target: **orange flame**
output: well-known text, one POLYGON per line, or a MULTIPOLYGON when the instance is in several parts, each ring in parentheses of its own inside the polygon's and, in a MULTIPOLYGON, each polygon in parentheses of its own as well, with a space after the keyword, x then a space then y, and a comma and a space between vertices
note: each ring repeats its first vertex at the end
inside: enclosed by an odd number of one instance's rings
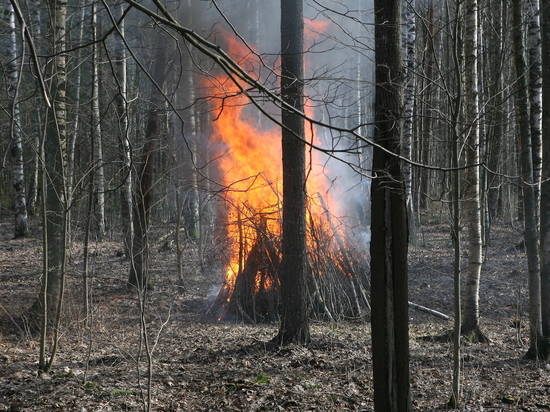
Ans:
MULTIPOLYGON (((257 222, 260 215, 266 227, 266 231, 276 237, 280 236, 281 186, 282 182, 281 137, 280 128, 274 127, 267 129, 260 127, 258 113, 250 109, 249 98, 242 93, 239 85, 226 76, 211 77, 209 88, 212 96, 212 108, 217 117, 213 123, 211 139, 223 146, 225 151, 218 154, 218 165, 222 173, 222 181, 227 188, 226 198, 230 206, 227 228, 228 235, 232 242, 229 264, 226 273, 224 287, 231 289, 227 296, 231 296, 236 277, 243 268, 244 262, 254 243, 258 234, 257 222)), ((328 186, 323 170, 323 166, 320 156, 312 150, 308 156, 308 192, 316 196, 309 202, 308 213, 312 221, 327 220, 322 218, 331 206, 331 199, 327 196, 328 186)), ((244 68, 252 74, 261 65, 258 56, 236 39, 226 35, 229 54, 244 68)), ((328 26, 329 22, 318 22, 307 19, 306 24, 306 36, 313 42, 328 26)), ((310 124, 306 124, 306 138, 314 144, 319 143, 310 124)), ((307 115, 312 115, 314 109, 306 108, 307 115)))

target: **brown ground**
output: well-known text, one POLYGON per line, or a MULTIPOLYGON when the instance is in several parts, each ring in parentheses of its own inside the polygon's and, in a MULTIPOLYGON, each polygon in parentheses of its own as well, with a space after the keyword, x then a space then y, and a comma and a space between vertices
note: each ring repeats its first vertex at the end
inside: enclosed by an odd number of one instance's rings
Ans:
MULTIPOLYGON (((215 269, 208 269, 209 277, 198 276, 191 266, 186 269, 187 294, 175 293, 175 253, 158 251, 162 243, 153 246, 153 270, 157 284, 147 303, 147 337, 152 356, 151 405, 155 411, 373 411, 369 324, 362 322, 327 323, 315 322, 312 326, 313 342, 309 347, 290 346, 274 349, 265 344, 276 334, 277 326, 210 321, 203 316, 213 284, 220 276, 215 269)), ((93 311, 90 329, 80 321, 78 291, 82 267, 82 247, 76 241, 71 249, 66 310, 59 352, 51 375, 38 377, 37 372, 38 340, 24 324, 16 322, 37 297, 41 260, 40 234, 35 230, 31 239, 11 240, 12 225, 3 218, 0 229, 0 411, 142 411, 147 400, 147 364, 144 352, 139 350, 139 321, 135 296, 124 288, 129 263, 117 254, 119 243, 107 242, 94 246, 92 261, 93 287, 93 311)), ((527 350, 527 330, 515 328, 526 322, 527 286, 524 254, 511 249, 521 240, 519 230, 500 229, 494 233, 493 247, 489 248, 483 274, 481 301, 483 327, 492 341, 487 344, 463 344, 463 410, 481 411, 550 410, 550 367, 547 363, 524 360, 522 356, 527 350)), ((436 338, 449 330, 452 323, 415 310, 410 310, 411 379, 415 411, 441 410, 450 395, 452 348, 450 343, 436 338)), ((447 225, 433 224, 420 231, 418 245, 410 248, 410 300, 452 315, 451 252, 447 225)))

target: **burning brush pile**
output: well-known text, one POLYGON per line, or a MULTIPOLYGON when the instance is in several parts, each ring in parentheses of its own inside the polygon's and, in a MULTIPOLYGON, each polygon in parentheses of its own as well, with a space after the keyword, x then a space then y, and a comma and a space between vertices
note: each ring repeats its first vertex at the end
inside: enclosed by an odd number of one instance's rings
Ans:
MULTIPOLYGON (((271 229, 268 220, 274 216, 259 213, 249 217, 238 213, 238 219, 229 226, 234 237, 231 237, 233 259, 228 266, 224 282, 210 311, 219 319, 237 319, 252 322, 270 322, 278 319, 280 299, 278 271, 281 259, 281 246, 280 231, 271 229)), ((313 216, 310 211, 308 226, 308 279, 307 286, 312 318, 334 320, 344 318, 360 318, 370 314, 369 295, 369 266, 368 257, 364 247, 360 247, 360 242, 354 242, 341 234, 339 229, 332 225, 331 219, 313 216)))
MULTIPOLYGON (((220 76, 208 78, 209 95, 220 97, 209 100, 216 119, 212 124, 210 143, 218 152, 214 154, 220 173, 227 206, 226 229, 229 244, 224 282, 209 312, 220 319, 240 319, 253 322, 268 322, 278 319, 280 300, 279 268, 281 260, 281 134, 279 128, 265 129, 258 125, 258 113, 250 110, 249 101, 228 77, 220 76)), ((327 161, 320 153, 313 151, 308 156, 308 170, 307 191, 309 195, 307 231, 308 265, 308 291, 312 318, 334 319, 363 317, 370 314, 369 297, 369 268, 367 246, 344 227, 359 227, 357 221, 333 217, 333 210, 341 216, 351 215, 334 200, 335 189, 327 175, 327 161)), ((227 37, 228 46, 233 58, 245 67, 249 64, 251 72, 260 65, 255 54, 238 42, 227 37)), ((319 145, 312 126, 308 125, 308 140, 319 145)))

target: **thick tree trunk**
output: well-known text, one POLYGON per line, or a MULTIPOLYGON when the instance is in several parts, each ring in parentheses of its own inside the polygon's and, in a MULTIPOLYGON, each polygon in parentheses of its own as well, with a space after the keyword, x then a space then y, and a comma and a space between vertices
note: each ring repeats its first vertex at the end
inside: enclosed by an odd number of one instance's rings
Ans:
MULTIPOLYGON (((282 113, 283 207, 282 258, 280 273, 282 310, 280 330, 275 339, 279 343, 307 343, 310 339, 307 298, 306 279, 307 256, 306 251, 306 210, 305 167, 304 121, 299 115, 283 108, 282 113)), ((281 88, 283 101, 302 113, 304 108, 303 83, 303 49, 304 37, 303 0, 281 0, 281 88)))
MULTIPOLYGON (((543 104, 543 105, 542 125, 543 163, 541 193, 541 231, 540 235, 541 241, 541 294, 543 334, 547 343, 550 339, 550 104, 543 104)), ((542 49, 542 79, 543 87, 542 92, 543 98, 543 102, 550 102, 550 0, 541 0, 541 27, 542 49)), ((548 344, 545 356, 549 357, 548 344)))
MULTIPOLYGON (((412 410, 409 375, 408 309, 407 220, 403 176, 400 163, 397 158, 375 147, 373 154, 373 172, 376 177, 372 182, 372 215, 377 217, 371 223, 372 239, 371 244, 372 348, 375 410, 387 412, 412 410)), ((403 72, 401 54, 401 31, 400 22, 401 4, 399 0, 384 1, 376 0, 374 4, 375 16, 376 87, 375 108, 375 120, 377 125, 374 141, 390 151, 398 154, 402 128, 401 120, 403 104, 403 72)))

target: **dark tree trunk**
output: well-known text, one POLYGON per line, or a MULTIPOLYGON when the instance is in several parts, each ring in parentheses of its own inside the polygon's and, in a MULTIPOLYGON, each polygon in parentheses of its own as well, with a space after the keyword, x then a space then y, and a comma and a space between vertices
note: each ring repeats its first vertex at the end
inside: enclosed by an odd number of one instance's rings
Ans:
MULTIPOLYGON (((376 177, 372 183, 372 217, 371 229, 372 233, 371 252, 372 339, 375 411, 412 411, 409 377, 408 308, 407 239, 407 219, 403 176, 399 159, 376 147, 373 154, 373 172, 376 177)), ((395 153, 399 153, 399 144, 402 128, 401 119, 403 103, 403 72, 401 56, 400 0, 381 1, 375 0, 375 23, 376 83, 375 118, 377 126, 374 139, 376 143, 395 153)))
MULTIPOLYGON (((550 61, 550 0, 541 0, 541 30, 542 46, 543 106, 542 125, 543 163, 541 193, 541 231, 540 235, 541 241, 541 293, 543 334, 547 343, 550 339, 550 160, 550 103, 550 61)), ((548 346, 547 344, 545 356, 548 357, 548 346)))
POLYGON ((134 206, 134 236, 132 244, 132 259, 128 284, 142 292, 148 284, 148 278, 147 274, 148 270, 147 260, 148 256, 148 231, 150 212, 152 201, 153 171, 155 147, 159 136, 159 124, 158 113, 154 110, 150 110, 146 132, 146 142, 143 151, 141 172, 138 177, 139 187, 137 187, 135 197, 133 202, 134 206))
POLYGON ((528 81, 526 77, 528 70, 525 51, 523 17, 522 8, 523 0, 512 0, 514 27, 513 40, 516 74, 517 78, 516 85, 516 132, 518 136, 524 213, 524 236, 527 258, 529 279, 529 315, 530 347, 528 353, 528 357, 537 357, 542 334, 541 317, 540 272, 538 226, 537 217, 539 213, 536 201, 535 177, 533 163, 529 100, 528 91, 528 81))
MULTIPOLYGON (((303 141, 304 133, 304 120, 297 114, 283 108, 282 112, 283 202, 283 222, 282 259, 280 271, 282 310, 280 329, 276 339, 278 343, 307 343, 310 339, 307 303, 306 276, 306 229, 305 146, 303 141)), ((300 112, 304 110, 303 87, 303 42, 304 38, 303 7, 303 0, 281 0, 281 87, 283 100, 300 112)))
POLYGON ((164 109, 164 87, 166 80, 166 52, 169 45, 159 45, 153 54, 154 61, 152 79, 155 83, 151 85, 151 98, 145 134, 145 141, 142 154, 141 169, 136 177, 135 190, 133 201, 133 234, 131 264, 128 286, 137 288, 138 293, 143 293, 150 282, 148 275, 148 234, 150 214, 153 201, 153 173, 157 146, 160 135, 160 127, 159 110, 164 109))

